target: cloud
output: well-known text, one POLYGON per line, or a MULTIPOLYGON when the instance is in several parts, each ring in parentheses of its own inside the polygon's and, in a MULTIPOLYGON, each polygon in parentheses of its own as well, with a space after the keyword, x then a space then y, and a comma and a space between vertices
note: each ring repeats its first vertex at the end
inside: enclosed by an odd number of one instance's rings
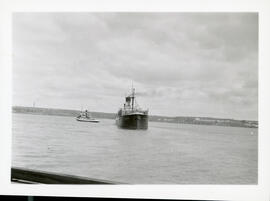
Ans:
POLYGON ((258 93, 258 17, 257 13, 14 13, 13 18, 13 60, 14 104, 23 105, 31 105, 34 99, 39 99, 41 106, 67 108, 77 108, 88 104, 100 111, 115 112, 121 104, 125 93, 129 91, 133 80, 140 102, 150 108, 153 113, 173 116, 178 115, 186 115, 227 117, 257 119, 258 93))

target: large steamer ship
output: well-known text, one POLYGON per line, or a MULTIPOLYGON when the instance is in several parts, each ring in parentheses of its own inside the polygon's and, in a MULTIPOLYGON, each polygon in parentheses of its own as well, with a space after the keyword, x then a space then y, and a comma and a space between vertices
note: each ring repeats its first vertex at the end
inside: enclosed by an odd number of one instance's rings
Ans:
POLYGON ((125 97, 125 101, 124 106, 120 109, 119 110, 116 116, 116 123, 119 128, 130 129, 144 129, 144 130, 148 129, 148 110, 142 110, 137 103, 135 99, 135 90, 136 89, 132 88, 132 93, 129 95, 125 97))

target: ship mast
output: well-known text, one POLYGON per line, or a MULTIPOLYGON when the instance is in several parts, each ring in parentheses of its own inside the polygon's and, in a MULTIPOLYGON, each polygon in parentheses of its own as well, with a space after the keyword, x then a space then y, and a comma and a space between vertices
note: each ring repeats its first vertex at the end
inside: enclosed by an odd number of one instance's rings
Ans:
MULTIPOLYGON (((133 88, 133 86, 132 86, 132 95, 131 95, 131 99, 132 99, 132 112, 134 107, 134 98, 135 98, 135 88, 133 88)), ((133 84, 132 84, 133 85, 133 84)))

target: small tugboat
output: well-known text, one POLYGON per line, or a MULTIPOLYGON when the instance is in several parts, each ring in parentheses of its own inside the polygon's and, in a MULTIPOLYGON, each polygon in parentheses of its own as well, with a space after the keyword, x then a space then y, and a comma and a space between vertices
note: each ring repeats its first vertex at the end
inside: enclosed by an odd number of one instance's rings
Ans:
POLYGON ((142 110, 138 105, 136 102, 135 97, 135 90, 132 86, 132 92, 130 95, 126 96, 125 101, 123 108, 119 109, 119 110, 116 116, 116 123, 119 128, 132 129, 144 129, 144 130, 148 129, 148 110, 142 110))
POLYGON ((86 109, 83 113, 82 111, 78 117, 76 117, 77 122, 78 121, 85 122, 90 122, 97 123, 100 121, 92 117, 91 116, 90 114, 86 109))

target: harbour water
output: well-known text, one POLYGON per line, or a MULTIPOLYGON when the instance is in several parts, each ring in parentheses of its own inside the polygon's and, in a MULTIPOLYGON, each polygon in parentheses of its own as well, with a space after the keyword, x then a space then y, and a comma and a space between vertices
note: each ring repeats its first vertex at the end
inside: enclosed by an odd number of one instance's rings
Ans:
POLYGON ((78 122, 72 117, 24 114, 14 113, 12 129, 12 166, 20 167, 53 172, 113 181, 121 183, 140 184, 257 184, 258 142, 258 129, 252 128, 229 127, 183 124, 149 122, 148 130, 126 130, 117 128, 113 119, 100 119, 101 123, 94 123, 78 122))

